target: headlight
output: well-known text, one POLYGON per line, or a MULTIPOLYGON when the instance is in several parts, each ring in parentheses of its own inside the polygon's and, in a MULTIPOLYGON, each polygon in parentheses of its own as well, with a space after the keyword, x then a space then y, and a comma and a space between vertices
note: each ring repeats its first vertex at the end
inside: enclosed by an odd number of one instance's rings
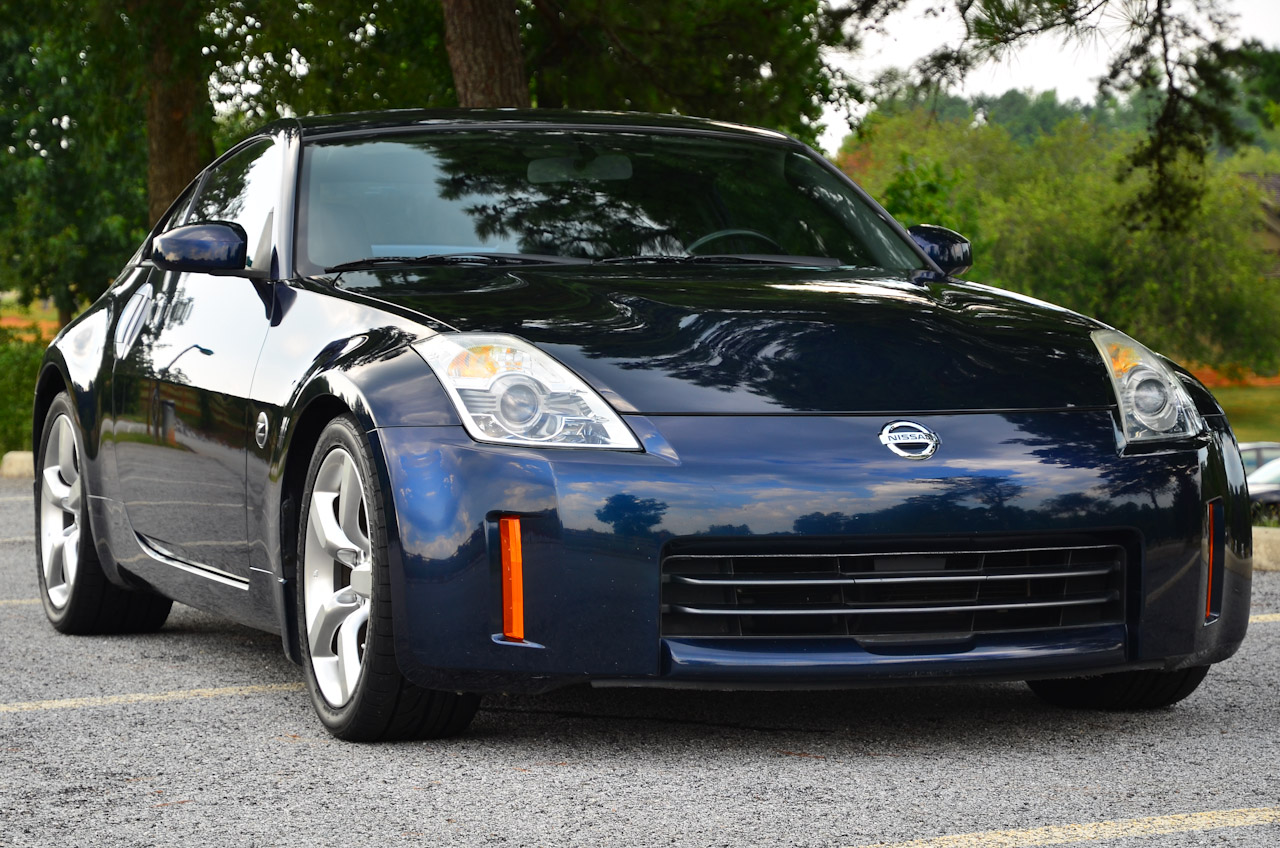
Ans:
POLYGON ((441 334, 413 346, 440 380, 454 404, 468 433, 477 441, 545 447, 598 448, 621 450, 640 450, 639 443, 615 411, 601 397, 572 372, 527 341, 513 336, 471 333, 441 334))
POLYGON ((1161 440, 1191 436, 1203 432, 1204 423, 1193 402, 1177 378, 1157 355, 1129 337, 1115 330, 1098 330, 1090 334, 1106 365, 1118 400, 1125 439, 1129 442, 1161 440))

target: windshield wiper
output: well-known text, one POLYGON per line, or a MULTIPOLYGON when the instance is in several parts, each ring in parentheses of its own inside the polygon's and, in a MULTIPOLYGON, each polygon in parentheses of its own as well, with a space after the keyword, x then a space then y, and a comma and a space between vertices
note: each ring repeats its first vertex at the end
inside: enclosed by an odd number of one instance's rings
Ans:
POLYGON ((837 259, 827 257, 775 254, 728 254, 666 255, 654 254, 611 257, 595 260, 595 264, 654 263, 683 264, 756 264, 819 267, 839 267, 842 263, 837 259))
POLYGON ((324 273, 338 273, 357 270, 374 270, 382 268, 407 267, 431 265, 467 265, 486 266, 552 264, 583 264, 589 260, 558 256, 516 253, 461 253, 426 254, 421 256, 389 256, 369 257, 326 267, 324 273))
POLYGON ((639 263, 685 263, 691 258, 686 255, 681 256, 654 254, 652 255, 631 255, 610 257, 594 260, 594 264, 616 264, 639 263))
POLYGON ((840 260, 834 258, 803 255, 775 254, 702 254, 688 256, 686 261, 693 263, 720 264, 757 264, 820 267, 837 267, 841 265, 840 260))

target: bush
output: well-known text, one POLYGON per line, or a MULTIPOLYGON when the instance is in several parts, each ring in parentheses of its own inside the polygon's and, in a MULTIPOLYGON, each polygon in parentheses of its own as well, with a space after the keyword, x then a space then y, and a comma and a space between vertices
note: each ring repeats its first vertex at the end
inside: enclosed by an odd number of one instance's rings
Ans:
POLYGON ((0 327, 0 453, 17 450, 31 450, 32 413, 35 383, 46 344, 35 330, 20 335, 0 327))

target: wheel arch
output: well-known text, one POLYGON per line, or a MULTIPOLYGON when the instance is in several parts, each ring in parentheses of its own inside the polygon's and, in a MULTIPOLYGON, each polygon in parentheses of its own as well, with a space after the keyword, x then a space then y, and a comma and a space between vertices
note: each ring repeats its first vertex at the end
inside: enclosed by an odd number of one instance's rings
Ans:
POLYGON ((296 663, 302 663, 301 648, 298 641, 296 614, 297 594, 297 550, 300 521, 299 512, 312 455, 326 426, 334 419, 353 412, 347 402, 335 394, 325 393, 313 397, 300 412, 289 436, 281 470, 281 515, 278 541, 280 545, 283 595, 279 608, 282 635, 286 654, 296 663))
MULTIPOLYGON (((297 663, 302 660, 297 638, 296 604, 297 580, 297 548, 301 503, 312 455, 326 425, 340 415, 351 414, 368 440, 376 463, 382 460, 376 432, 380 427, 431 424, 456 424, 460 423, 437 379, 419 355, 407 344, 387 350, 386 340, 364 337, 369 347, 353 346, 346 354, 316 369, 283 410, 282 428, 269 462, 275 493, 266 497, 266 504, 278 503, 278 511, 277 528, 264 527, 263 538, 279 552, 275 599, 277 617, 286 654, 297 663)), ((394 507, 389 503, 390 521, 394 523, 394 507)))
POLYGON ((32 448, 33 454, 39 450, 39 442, 45 419, 55 397, 64 390, 71 396, 69 382, 57 362, 47 358, 37 378, 33 402, 32 425, 32 448))

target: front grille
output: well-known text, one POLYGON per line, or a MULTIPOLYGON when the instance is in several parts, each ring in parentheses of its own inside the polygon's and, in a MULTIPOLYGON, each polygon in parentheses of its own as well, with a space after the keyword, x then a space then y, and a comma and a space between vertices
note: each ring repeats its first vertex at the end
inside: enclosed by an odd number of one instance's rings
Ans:
POLYGON ((672 542, 662 560, 661 635, 673 637, 880 637, 902 640, 1123 623, 1126 549, 1122 544, 1094 540, 1044 543, 1025 540, 979 543, 968 540, 892 547, 892 543, 817 547, 803 541, 792 546, 762 539, 713 544, 672 542))

